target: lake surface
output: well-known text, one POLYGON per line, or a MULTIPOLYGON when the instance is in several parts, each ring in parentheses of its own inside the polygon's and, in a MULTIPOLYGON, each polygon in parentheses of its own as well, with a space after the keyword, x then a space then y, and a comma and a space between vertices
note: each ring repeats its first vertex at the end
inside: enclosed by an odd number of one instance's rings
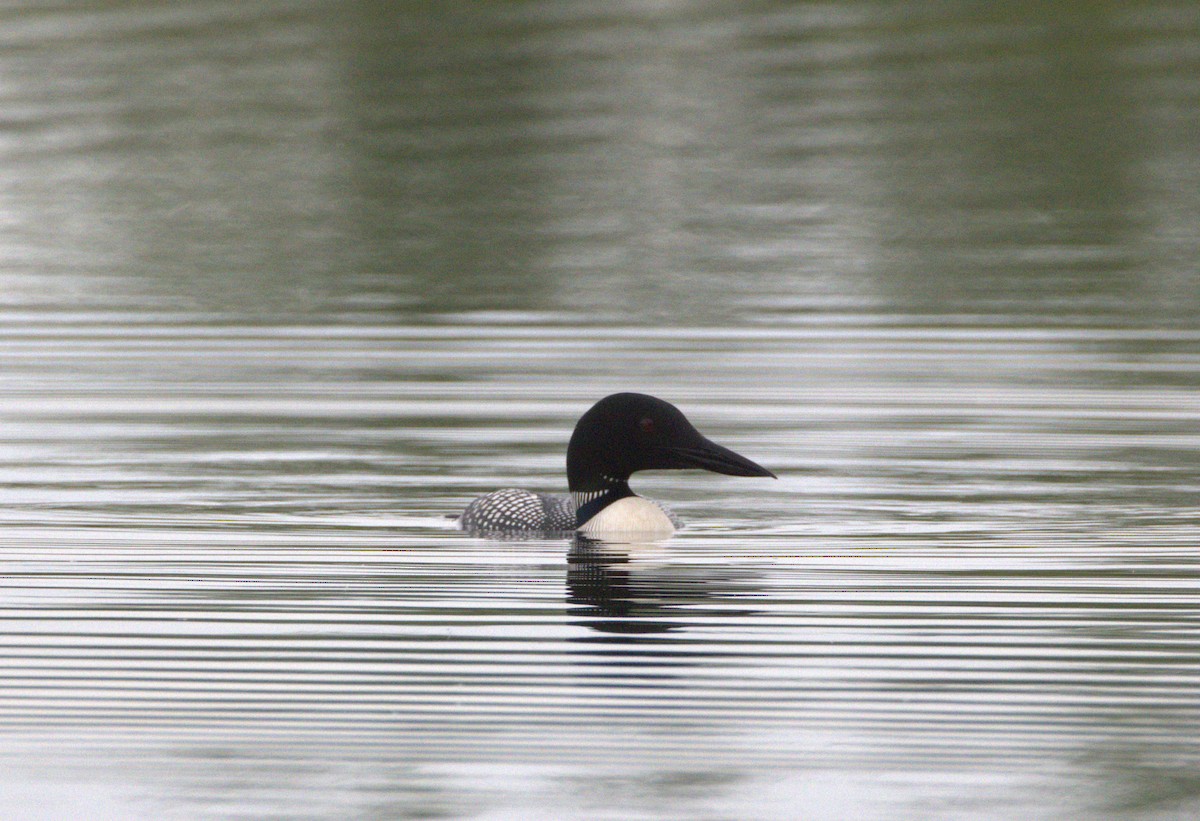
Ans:
POLYGON ((519 818, 524 819, 1170 819, 1200 815, 1200 12, 1190 3, 965 8, 871 3, 484 3, 461 9, 364 2, 199 2, 177 5, 23 3, 0 10, 0 815, 7 819, 519 818), (778 481, 676 471, 635 476, 634 489, 669 503, 688 525, 666 543, 589 548, 563 539, 474 539, 449 519, 477 494, 505 486, 564 491, 564 448, 575 421, 596 399, 620 389, 653 393, 678 405, 704 433, 778 473, 778 481))

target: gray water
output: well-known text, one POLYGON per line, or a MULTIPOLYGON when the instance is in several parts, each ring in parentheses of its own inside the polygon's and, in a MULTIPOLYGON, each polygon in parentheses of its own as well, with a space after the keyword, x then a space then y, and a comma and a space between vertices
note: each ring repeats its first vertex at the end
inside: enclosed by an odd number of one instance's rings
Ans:
POLYGON ((1200 815, 1200 11, 1191 3, 941 5, 860 3, 405 4, 231 1, 172 4, 16 2, 0 10, 0 816, 6 819, 518 818, 523 819, 1168 819, 1200 815), (506 485, 561 492, 565 443, 576 418, 599 397, 617 390, 647 391, 676 403, 707 435, 776 471, 779 481, 677 471, 635 476, 637 491, 668 502, 689 525, 666 543, 581 550, 564 540, 472 539, 449 520, 473 495, 506 485))

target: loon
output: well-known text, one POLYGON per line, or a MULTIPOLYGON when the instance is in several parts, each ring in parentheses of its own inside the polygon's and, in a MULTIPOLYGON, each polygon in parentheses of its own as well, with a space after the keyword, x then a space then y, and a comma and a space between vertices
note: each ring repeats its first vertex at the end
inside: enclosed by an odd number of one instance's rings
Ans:
POLYGON ((586 537, 628 533, 670 535, 681 523, 665 506, 635 494, 627 484, 631 474, 640 470, 697 468, 734 476, 778 477, 770 471, 744 457, 703 437, 677 407, 660 399, 639 393, 617 393, 600 400, 579 419, 566 449, 569 495, 542 494, 508 487, 473 499, 458 520, 462 530, 490 533, 516 533, 577 531, 586 537))

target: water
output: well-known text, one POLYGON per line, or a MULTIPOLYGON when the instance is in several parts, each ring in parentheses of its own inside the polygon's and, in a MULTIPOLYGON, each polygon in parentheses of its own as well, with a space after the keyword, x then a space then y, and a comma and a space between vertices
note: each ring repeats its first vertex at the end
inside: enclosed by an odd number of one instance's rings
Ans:
POLYGON ((204 2, 175 7, 27 2, 0 10, 0 807, 4 818, 1185 818, 1200 813, 1200 638, 1198 618, 1200 311, 1200 15, 1187 3, 976 9, 875 4, 500 4, 438 10, 370 3, 204 2), (576 417, 601 395, 632 388, 676 402, 704 433, 780 474, 778 481, 668 472, 635 476, 635 489, 670 503, 689 525, 666 543, 593 550, 561 540, 471 539, 447 519, 475 495, 507 484, 561 492, 565 444, 576 417))

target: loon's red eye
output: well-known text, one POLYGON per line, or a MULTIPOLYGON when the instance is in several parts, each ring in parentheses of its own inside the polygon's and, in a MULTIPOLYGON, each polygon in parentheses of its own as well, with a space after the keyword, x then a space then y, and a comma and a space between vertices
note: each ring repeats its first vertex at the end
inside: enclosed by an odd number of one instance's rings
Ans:
POLYGON ((654 420, 648 417, 640 419, 639 424, 640 429, 645 433, 653 433, 655 426, 654 420))

